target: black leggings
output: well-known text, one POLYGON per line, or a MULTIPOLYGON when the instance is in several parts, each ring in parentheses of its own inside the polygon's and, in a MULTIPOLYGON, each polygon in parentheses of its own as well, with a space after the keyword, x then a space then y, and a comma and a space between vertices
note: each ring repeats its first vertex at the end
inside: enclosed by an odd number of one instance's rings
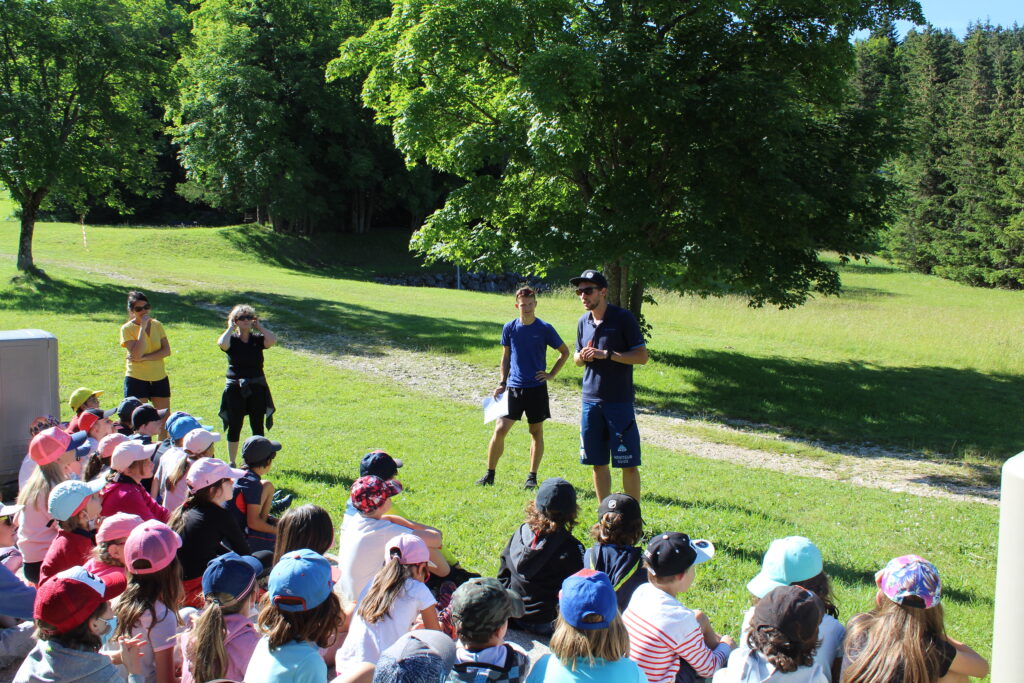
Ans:
POLYGON ((27 580, 34 584, 38 584, 40 576, 42 561, 38 562, 28 563, 23 563, 23 574, 27 580))
POLYGON ((264 423, 266 414, 268 389, 263 385, 250 385, 251 393, 247 398, 242 396, 242 392, 238 385, 230 385, 225 388, 225 404, 228 409, 227 430, 227 442, 239 442, 244 420, 248 416, 252 434, 262 436, 265 430, 264 423))

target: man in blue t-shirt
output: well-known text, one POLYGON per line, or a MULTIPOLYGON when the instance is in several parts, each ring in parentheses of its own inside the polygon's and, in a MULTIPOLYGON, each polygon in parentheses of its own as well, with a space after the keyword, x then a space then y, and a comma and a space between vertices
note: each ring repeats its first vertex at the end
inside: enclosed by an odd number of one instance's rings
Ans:
POLYGON ((574 361, 577 366, 584 366, 581 425, 580 463, 593 466, 593 478, 597 500, 601 501, 611 493, 611 475, 608 465, 622 469, 622 491, 640 501, 640 441, 634 410, 633 365, 642 365, 648 361, 648 351, 638 323, 631 312, 607 302, 607 279, 598 271, 589 268, 579 276, 570 280, 587 312, 578 321, 574 361))
POLYGON ((537 302, 534 290, 523 286, 516 293, 516 306, 520 316, 504 325, 501 340, 503 351, 501 363, 501 382, 492 394, 496 399, 507 390, 509 394, 507 415, 498 419, 488 447, 487 473, 475 483, 479 485, 490 485, 494 483, 496 465, 503 452, 505 436, 514 424, 525 412, 531 436, 530 469, 524 488, 532 489, 537 487, 537 472, 544 450, 543 421, 551 416, 546 382, 556 376, 568 358, 568 348, 551 325, 536 317, 535 312, 537 302), (559 351, 559 357, 550 371, 546 371, 546 350, 548 346, 559 351))

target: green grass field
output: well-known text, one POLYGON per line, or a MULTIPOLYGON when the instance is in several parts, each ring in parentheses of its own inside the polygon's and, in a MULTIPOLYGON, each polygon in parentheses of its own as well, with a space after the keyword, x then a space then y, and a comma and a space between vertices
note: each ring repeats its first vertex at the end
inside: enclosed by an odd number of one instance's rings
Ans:
MULTIPOLYGON (((1024 384, 1018 328, 1024 306, 1020 293, 976 290, 874 264, 843 268, 847 296, 814 301, 795 311, 752 310, 736 299, 703 301, 663 294, 650 310, 652 363, 637 372, 640 400, 653 406, 699 415, 767 423, 783 433, 839 441, 869 441, 959 457, 1005 460, 1024 444, 1020 398, 1024 384)), ((252 300, 270 321, 311 336, 338 332, 376 340, 337 353, 373 353, 375 344, 430 349, 487 369, 497 365, 500 325, 514 315, 509 297, 457 291, 381 286, 370 281, 377 272, 410 272, 416 263, 400 249, 404 236, 391 232, 335 244, 276 236, 253 227, 216 229, 86 228, 63 224, 38 225, 34 253, 49 279, 12 282, 18 225, 6 222, 0 239, 0 324, 5 329, 40 327, 59 336, 62 396, 81 385, 105 389, 107 407, 121 395, 123 353, 116 344, 128 288, 169 290, 151 296, 155 314, 167 327, 174 355, 168 360, 174 406, 211 419, 217 414, 225 362, 215 343, 224 321, 208 307, 252 300)), ((719 628, 735 634, 749 597, 745 588, 771 538, 797 533, 811 537, 823 550, 844 619, 872 606, 873 572, 894 556, 914 551, 933 560, 944 574, 948 631, 987 655, 990 649, 998 514, 992 506, 914 497, 714 462, 652 447, 645 449, 645 516, 648 531, 679 530, 715 541, 720 554, 700 572, 686 603, 706 610, 719 628)), ((475 488, 489 432, 476 410, 299 353, 304 348, 285 337, 267 356, 267 372, 278 408, 273 436, 286 445, 270 476, 277 484, 327 508, 338 520, 361 453, 379 446, 406 460, 404 510, 447 531, 448 543, 468 567, 487 573, 496 572, 498 554, 519 520, 528 495, 518 488, 525 467, 526 429, 513 430, 495 488, 475 488)), ((577 464, 578 434, 572 426, 549 424, 543 475, 564 475, 580 488, 583 518, 577 534, 583 539, 596 509, 587 471, 577 464)), ((580 305, 565 289, 542 299, 538 312, 571 341, 580 305)), ((571 367, 557 381, 578 384, 580 371, 571 367)))

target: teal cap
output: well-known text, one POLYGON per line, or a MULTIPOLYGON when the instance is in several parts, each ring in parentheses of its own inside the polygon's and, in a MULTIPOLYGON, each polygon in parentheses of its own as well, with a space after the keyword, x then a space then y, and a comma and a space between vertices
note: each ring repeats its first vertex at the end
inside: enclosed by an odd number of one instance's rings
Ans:
POLYGON ((786 586, 815 577, 823 572, 823 562, 820 550, 807 538, 800 536, 790 536, 772 541, 764 556, 761 572, 746 585, 751 593, 758 598, 762 598, 777 587, 786 586))

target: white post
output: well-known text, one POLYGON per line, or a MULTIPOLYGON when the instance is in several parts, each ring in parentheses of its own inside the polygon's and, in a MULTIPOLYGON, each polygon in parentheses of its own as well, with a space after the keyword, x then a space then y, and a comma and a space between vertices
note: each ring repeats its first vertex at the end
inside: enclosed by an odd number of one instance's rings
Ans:
POLYGON ((1008 460, 1003 466, 1001 486, 999 536, 993 631, 993 646, 991 676, 992 683, 1015 683, 1021 680, 1021 666, 1020 657, 1021 645, 1024 641, 1024 580, 1024 529, 1024 451, 1008 460))

